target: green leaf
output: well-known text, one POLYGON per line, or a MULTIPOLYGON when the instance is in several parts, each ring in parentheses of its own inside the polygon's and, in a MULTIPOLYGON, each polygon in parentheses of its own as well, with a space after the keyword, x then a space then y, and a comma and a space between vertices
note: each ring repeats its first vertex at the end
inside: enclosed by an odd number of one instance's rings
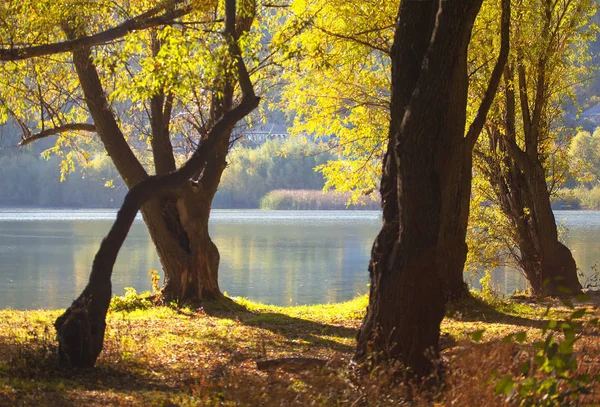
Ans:
POLYGON ((478 330, 469 334, 473 341, 475 342, 479 342, 481 341, 484 330, 478 330))
POLYGON ((526 340, 527 334, 524 330, 523 332, 518 332, 520 333, 515 334, 515 340, 520 343, 522 343, 526 340))
POLYGON ((514 387, 514 382, 511 376, 510 375, 506 375, 496 384, 495 388, 495 392, 498 394, 503 394, 507 396, 509 396, 511 393, 514 387))

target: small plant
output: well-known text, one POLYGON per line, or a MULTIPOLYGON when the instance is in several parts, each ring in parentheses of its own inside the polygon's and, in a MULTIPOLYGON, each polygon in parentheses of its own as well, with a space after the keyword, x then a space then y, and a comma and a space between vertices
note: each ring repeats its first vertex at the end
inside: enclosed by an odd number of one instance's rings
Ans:
MULTIPOLYGON (((586 310, 582 308, 574 310, 563 322, 551 320, 542 331, 546 339, 532 343, 536 352, 520 365, 520 374, 515 377, 511 375, 505 375, 498 381, 495 387, 496 393, 506 395, 509 401, 516 401, 523 406, 555 406, 576 405, 580 395, 589 393, 593 382, 600 378, 583 374, 577 374, 577 359, 574 353, 574 345, 579 338, 578 333, 582 328, 583 320, 586 310)), ((526 332, 510 335, 504 339, 509 342, 515 341, 521 343, 526 340, 526 332)), ((573 305, 568 301, 563 302, 573 310, 573 305)))
POLYGON ((112 311, 124 311, 129 312, 137 310, 145 310, 149 308, 153 305, 151 298, 151 294, 149 293, 138 294, 134 288, 130 287, 126 287, 125 290, 126 291, 124 296, 114 296, 111 300, 109 308, 112 311))
POLYGON ((498 296, 494 290, 492 286, 492 280, 490 270, 486 269, 483 275, 480 280, 481 288, 481 297, 485 300, 489 302, 493 302, 497 300, 498 296))
POLYGON ((154 304, 159 305, 163 303, 163 298, 162 291, 159 284, 160 278, 161 278, 158 271, 154 269, 150 269, 149 274, 151 278, 152 300, 154 304))

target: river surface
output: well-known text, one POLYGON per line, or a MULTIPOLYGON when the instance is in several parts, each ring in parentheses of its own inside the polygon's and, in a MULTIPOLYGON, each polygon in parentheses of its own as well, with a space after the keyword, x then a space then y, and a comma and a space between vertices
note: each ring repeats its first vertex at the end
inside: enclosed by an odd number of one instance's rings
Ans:
MULTIPOLYGON (((376 211, 295 211, 213 210, 210 223, 211 234, 221 254, 220 287, 231 296, 239 296, 262 302, 282 305, 336 302, 347 300, 368 291, 368 262, 371 245, 380 227, 380 213, 376 211)), ((115 210, 58 210, 0 209, 0 308, 29 309, 66 307, 82 291, 86 284, 94 255, 115 217, 115 210)), ((142 292, 150 289, 149 269, 162 269, 142 220, 137 218, 119 256, 113 274, 113 292, 121 296, 128 286, 142 292)), ((579 267, 589 276, 599 258, 597 249, 600 245, 600 212, 582 211, 555 211, 556 217, 568 230, 567 244, 572 250, 579 267)), ((493 273, 493 284, 502 294, 525 288, 525 281, 516 271, 498 270, 493 273)))

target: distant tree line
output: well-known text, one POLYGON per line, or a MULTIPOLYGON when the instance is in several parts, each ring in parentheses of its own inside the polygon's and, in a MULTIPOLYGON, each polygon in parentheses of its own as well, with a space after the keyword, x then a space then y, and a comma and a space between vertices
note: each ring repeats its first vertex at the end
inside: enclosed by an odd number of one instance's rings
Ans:
MULTIPOLYGON (((77 167, 61 182, 60 157, 52 157, 48 160, 41 158, 39 153, 34 150, 11 150, 15 153, 0 156, 0 168, 2 168, 0 206, 19 207, 67 207, 90 208, 118 208, 122 202, 127 190, 115 168, 107 156, 98 156, 90 160, 86 165, 77 167)), ((238 146, 230 153, 227 166, 218 190, 213 201, 213 208, 259 208, 260 200, 271 191, 280 189, 321 190, 324 185, 323 176, 314 170, 315 167, 335 158, 333 154, 320 150, 319 144, 299 138, 293 138, 282 142, 278 140, 270 140, 255 148, 238 146)))

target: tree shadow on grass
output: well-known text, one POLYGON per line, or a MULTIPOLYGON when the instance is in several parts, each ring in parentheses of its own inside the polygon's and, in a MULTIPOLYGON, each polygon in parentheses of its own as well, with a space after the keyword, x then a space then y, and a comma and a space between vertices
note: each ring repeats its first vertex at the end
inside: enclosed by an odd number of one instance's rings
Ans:
POLYGON ((536 318, 536 316, 529 317, 528 315, 520 316, 515 312, 511 312, 503 309, 502 303, 496 306, 493 305, 473 296, 469 295, 468 297, 452 303, 447 306, 446 316, 455 319, 466 322, 479 322, 505 324, 533 328, 542 328, 546 326, 550 318, 536 318))
POLYGON ((245 325, 264 329, 283 336, 287 339, 292 340, 302 340, 315 345, 327 347, 335 351, 344 352, 351 352, 355 349, 353 345, 348 345, 324 337, 338 337, 344 339, 355 339, 358 332, 357 329, 289 316, 281 313, 269 312, 255 312, 233 301, 230 302, 210 305, 204 308, 204 312, 211 316, 222 318, 234 318, 245 325))
POLYGON ((167 402, 183 390, 166 385, 163 381, 140 372, 149 370, 142 362, 128 362, 128 366, 113 366, 100 363, 97 367, 88 369, 77 369, 61 367, 55 352, 45 347, 39 347, 21 343, 1 341, 0 346, 0 388, 11 389, 11 392, 0 392, 0 405, 47 406, 106 405, 121 405, 128 400, 135 399, 137 404, 143 404, 151 399, 161 399, 167 402))

